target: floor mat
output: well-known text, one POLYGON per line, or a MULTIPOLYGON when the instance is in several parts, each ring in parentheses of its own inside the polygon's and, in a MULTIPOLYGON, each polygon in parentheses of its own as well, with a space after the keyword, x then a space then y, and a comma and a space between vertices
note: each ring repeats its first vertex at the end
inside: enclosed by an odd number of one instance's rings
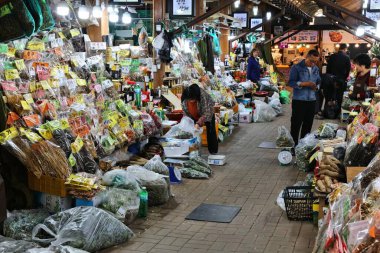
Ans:
POLYGON ((191 212, 185 219, 190 220, 206 221, 211 222, 226 223, 230 223, 236 216, 240 211, 241 207, 237 206, 233 206, 214 204, 207 204, 203 203, 200 205, 191 212))
POLYGON ((276 143, 272 142, 265 141, 265 142, 260 143, 260 146, 259 144, 258 148, 269 149, 276 149, 276 143))

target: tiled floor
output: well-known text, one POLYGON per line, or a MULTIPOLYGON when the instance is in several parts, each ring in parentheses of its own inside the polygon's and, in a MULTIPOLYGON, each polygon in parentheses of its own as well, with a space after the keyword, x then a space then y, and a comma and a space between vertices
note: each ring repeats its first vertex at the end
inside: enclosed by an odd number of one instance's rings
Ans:
MULTIPOLYGON (((279 166, 277 159, 278 150, 272 150, 258 149, 257 146, 263 141, 272 141, 276 139, 278 125, 290 126, 290 110, 286 107, 285 116, 277 118, 274 122, 257 124, 242 124, 229 140, 221 145, 220 154, 227 154, 227 164, 222 167, 215 167, 213 177, 209 180, 186 180, 181 184, 172 187, 176 199, 166 206, 150 209, 148 220, 138 220, 130 226, 137 235, 133 240, 124 245, 105 251, 114 253, 129 252, 192 252, 265 252, 272 253, 279 252, 284 253, 289 252, 306 253, 311 252, 317 230, 311 223, 291 222, 287 220, 286 214, 275 203, 279 192, 285 187, 293 184, 298 180, 303 180, 305 175, 292 166, 286 167, 279 166), (242 206, 242 210, 234 220, 229 224, 193 221, 188 221, 184 219, 190 212, 202 202, 238 205, 242 206)), ((320 125, 315 121, 314 126, 320 125)))

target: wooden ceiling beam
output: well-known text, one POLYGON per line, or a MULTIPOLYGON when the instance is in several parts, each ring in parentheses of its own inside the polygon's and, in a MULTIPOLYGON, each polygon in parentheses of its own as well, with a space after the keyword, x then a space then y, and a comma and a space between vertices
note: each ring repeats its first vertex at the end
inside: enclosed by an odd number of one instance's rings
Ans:
MULTIPOLYGON (((351 30, 356 30, 356 28, 346 23, 346 21, 329 13, 325 13, 326 18, 327 17, 334 22, 337 22, 335 25, 348 32, 356 36, 354 32, 351 30)), ((380 41, 380 38, 370 33, 366 32, 365 32, 364 36, 369 37, 377 41, 380 41)), ((360 37, 368 42, 368 39, 364 39, 364 37, 360 37)), ((373 43, 374 42, 369 42, 371 43, 373 43)), ((357 37, 359 37, 358 35, 357 37)))
POLYGON ((326 0, 316 0, 317 3, 321 6, 328 7, 336 11, 342 12, 345 13, 350 16, 355 18, 356 19, 375 27, 376 27, 376 22, 358 13, 354 12, 351 11, 345 8, 330 1, 326 0))

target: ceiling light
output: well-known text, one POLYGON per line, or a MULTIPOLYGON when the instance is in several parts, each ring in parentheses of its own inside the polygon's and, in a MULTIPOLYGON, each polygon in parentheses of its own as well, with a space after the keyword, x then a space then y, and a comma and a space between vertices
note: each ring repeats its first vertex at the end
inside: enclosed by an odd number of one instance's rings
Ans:
POLYGON ((123 13, 122 18, 122 23, 126 24, 130 24, 132 20, 131 16, 128 12, 124 12, 126 13, 123 13))
POLYGON ((323 9, 318 9, 314 15, 316 17, 324 17, 323 9))
POLYGON ((297 45, 296 47, 297 49, 301 48, 301 45, 297 45))
POLYGON ((96 5, 93 7, 92 14, 94 18, 101 18, 102 16, 102 9, 99 3, 99 0, 96 0, 96 5))
POLYGON ((359 46, 359 44, 357 42, 355 45, 355 48, 358 48, 359 46))
POLYGON ((114 11, 113 11, 109 13, 109 21, 113 23, 117 23, 119 21, 119 17, 118 13, 117 13, 114 11))
POLYGON ((314 25, 315 21, 314 17, 313 19, 312 17, 312 21, 309 22, 309 25, 314 25))
POLYGON ((80 6, 78 10, 78 18, 81 19, 88 19, 90 15, 89 9, 85 6, 80 6))
POLYGON ((278 49, 278 45, 275 45, 275 49, 278 49))
POLYGON ((310 48, 310 45, 306 45, 306 48, 310 48))
POLYGON ((240 4, 240 0, 238 0, 234 2, 234 7, 237 8, 238 8, 240 4))
POLYGON ((258 6, 254 5, 256 6, 253 6, 253 15, 256 16, 258 15, 258 6))
POLYGON ((358 26, 360 27, 357 27, 356 33, 355 31, 356 36, 360 37, 364 35, 365 31, 363 27, 362 26, 358 26))
POLYGON ((335 47, 338 48, 341 46, 338 44, 336 44, 335 47))
POLYGON ((371 46, 370 42, 369 44, 368 42, 367 47, 370 48, 371 46))
POLYGON ((293 49, 294 47, 291 43, 288 47, 288 48, 293 49))
POLYGON ((269 10, 266 14, 266 19, 269 20, 271 19, 272 15, 270 11, 269 10))
POLYGON ((56 10, 57 14, 61 16, 65 16, 69 15, 70 10, 69 7, 66 2, 62 2, 57 5, 56 10))
POLYGON ((349 47, 351 45, 348 43, 346 43, 347 47, 349 47))

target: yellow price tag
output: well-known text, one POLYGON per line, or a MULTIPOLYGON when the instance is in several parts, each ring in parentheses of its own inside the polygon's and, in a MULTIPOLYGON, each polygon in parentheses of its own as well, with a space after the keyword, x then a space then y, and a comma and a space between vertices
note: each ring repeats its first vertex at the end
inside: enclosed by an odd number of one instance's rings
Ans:
POLYGON ((69 72, 69 66, 68 65, 64 65, 63 68, 65 74, 68 74, 69 72))
POLYGON ((21 105, 23 109, 24 110, 28 111, 32 110, 31 106, 30 105, 27 101, 23 100, 21 101, 21 105))
POLYGON ((17 48, 12 47, 10 48, 8 48, 7 56, 10 57, 15 57, 16 49, 17 48))
POLYGON ((25 68, 26 70, 26 66, 23 59, 19 59, 21 60, 16 60, 14 61, 16 68, 20 71, 24 70, 25 68))
POLYGON ((130 123, 128 117, 123 117, 119 119, 119 124, 121 128, 125 129, 130 127, 130 123))
POLYGON ((12 80, 20 78, 19 73, 17 69, 6 69, 4 75, 5 73, 5 79, 9 81, 10 80, 12 80))
POLYGON ((48 90, 52 88, 50 87, 49 83, 45 80, 44 80, 40 82, 40 84, 44 90, 48 90))
POLYGON ((49 140, 53 138, 52 133, 48 130, 43 128, 39 128, 38 131, 42 137, 46 140, 49 140))
POLYGON ((225 113, 224 118, 224 124, 227 125, 228 123, 229 118, 228 117, 228 113, 225 113))
POLYGON ((65 118, 60 120, 61 128, 64 130, 70 128, 69 121, 68 123, 68 119, 65 118))
POLYGON ((15 127, 11 127, 11 128, 5 130, 0 133, 0 143, 5 143, 5 142, 14 138, 18 136, 18 132, 16 128, 15 127))
POLYGON ((31 81, 29 87, 29 91, 31 92, 35 92, 37 90, 37 86, 35 81, 31 81))
POLYGON ((75 102, 81 104, 85 104, 83 94, 79 94, 75 96, 75 102))
POLYGON ((45 43, 41 41, 35 41, 31 40, 33 41, 29 41, 27 45, 27 49, 29 50, 36 51, 45 51, 45 43))
POLYGON ((31 143, 35 143, 41 141, 42 141, 42 139, 39 135, 35 133, 30 130, 25 130, 23 134, 27 137, 29 141, 33 142, 31 143))
POLYGON ((66 37, 62 32, 58 32, 59 37, 62 39, 66 39, 66 37))
POLYGON ((73 153, 78 153, 82 148, 84 144, 82 139, 78 136, 75 141, 71 144, 71 148, 73 153))
POLYGON ((70 32, 71 36, 74 37, 79 36, 81 34, 79 30, 80 29, 74 28, 76 29, 71 29, 70 32))
POLYGON ((318 152, 316 152, 310 157, 309 162, 310 163, 318 157, 318 152))
POLYGON ((34 102, 32 95, 29 93, 27 94, 23 94, 23 96, 26 102, 30 104, 33 104, 34 102))
POLYGON ((85 79, 76 79, 77 85, 80 86, 87 86, 87 83, 85 79))

